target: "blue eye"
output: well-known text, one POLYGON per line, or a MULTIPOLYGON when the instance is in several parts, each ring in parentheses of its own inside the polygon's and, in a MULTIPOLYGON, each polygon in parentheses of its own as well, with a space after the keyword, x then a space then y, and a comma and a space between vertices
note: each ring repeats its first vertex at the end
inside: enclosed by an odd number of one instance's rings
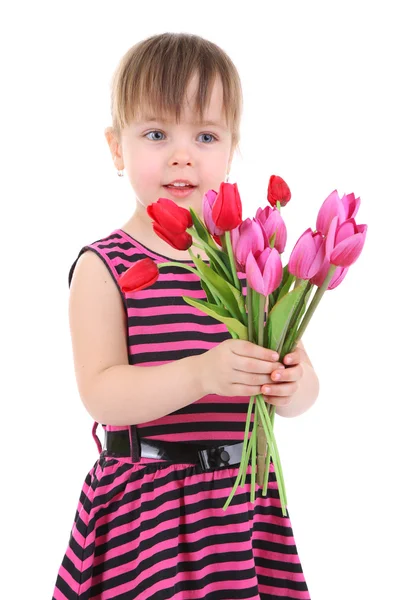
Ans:
MULTIPOLYGON (((161 131, 157 130, 153 130, 144 135, 146 137, 154 133, 158 133, 162 135, 164 135, 161 131)), ((199 134, 205 136, 210 136, 216 140, 217 138, 213 134, 205 133, 203 134, 199 134)), ((152 141, 162 141, 160 138, 156 139, 152 138, 147 138, 150 139, 152 141)), ((208 141, 207 144, 209 143, 208 141)))
MULTIPOLYGON (((158 131, 159 130, 155 130, 150 132, 146 134, 145 133, 145 137, 146 137, 151 134, 154 133, 161 133, 163 136, 162 132, 158 131)), ((154 140, 151 141, 161 141, 158 139, 154 140)))
POLYGON ((203 134, 199 134, 202 135, 206 136, 210 136, 215 139, 214 140, 218 139, 212 134, 207 133, 203 134))

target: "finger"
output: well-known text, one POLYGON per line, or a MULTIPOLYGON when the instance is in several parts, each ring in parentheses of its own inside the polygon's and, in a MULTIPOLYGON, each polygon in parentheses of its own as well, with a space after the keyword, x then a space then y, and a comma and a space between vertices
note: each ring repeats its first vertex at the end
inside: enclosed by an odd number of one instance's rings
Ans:
POLYGON ((290 396, 294 394, 298 386, 296 381, 292 383, 285 383, 273 384, 275 383, 269 384, 269 382, 266 386, 262 386, 261 390, 263 394, 267 396, 271 395, 275 395, 280 397, 283 396, 290 396))
POLYGON ((283 363, 289 365, 296 364, 300 363, 302 358, 301 349, 295 349, 290 353, 284 356, 283 363))
POLYGON ((279 369, 280 366, 283 370, 286 366, 280 362, 273 362, 269 361, 250 358, 246 357, 238 361, 234 368, 235 371, 242 371, 246 373, 261 374, 269 374, 273 371, 279 369))
POLYGON ((291 403, 293 398, 289 397, 288 397, 266 396, 265 398, 267 403, 272 404, 276 406, 285 406, 291 403))
POLYGON ((275 382, 292 381, 296 381, 300 379, 302 375, 302 367, 299 363, 298 365, 292 367, 288 367, 284 369, 277 369, 271 373, 271 380, 275 382))

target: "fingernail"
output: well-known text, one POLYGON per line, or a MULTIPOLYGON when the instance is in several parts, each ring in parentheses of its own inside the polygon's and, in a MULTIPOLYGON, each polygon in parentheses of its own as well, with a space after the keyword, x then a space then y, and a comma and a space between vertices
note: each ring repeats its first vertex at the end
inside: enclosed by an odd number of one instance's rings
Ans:
POLYGON ((269 387, 264 387, 263 390, 264 393, 269 393, 271 392, 271 388, 269 387))
POLYGON ((291 356, 287 356, 286 358, 285 356, 285 360, 287 363, 291 363, 293 360, 293 358, 291 356))

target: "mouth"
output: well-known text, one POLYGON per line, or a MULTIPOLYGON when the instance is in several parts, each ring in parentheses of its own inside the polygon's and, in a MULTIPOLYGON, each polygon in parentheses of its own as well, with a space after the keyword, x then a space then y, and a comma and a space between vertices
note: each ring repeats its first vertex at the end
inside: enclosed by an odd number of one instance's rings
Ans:
POLYGON ((170 185, 163 185, 163 188, 169 193, 173 196, 177 198, 183 198, 188 196, 192 194, 197 188, 197 186, 193 186, 191 185, 179 187, 170 185))

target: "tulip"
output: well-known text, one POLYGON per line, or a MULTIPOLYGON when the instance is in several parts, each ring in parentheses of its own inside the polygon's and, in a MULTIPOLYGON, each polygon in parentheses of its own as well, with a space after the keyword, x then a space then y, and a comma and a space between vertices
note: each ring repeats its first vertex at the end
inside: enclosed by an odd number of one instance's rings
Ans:
POLYGON ((151 219, 157 223, 162 230, 166 230, 171 233, 175 233, 180 234, 186 231, 190 227, 192 227, 193 223, 190 211, 177 205, 174 201, 166 198, 160 198, 154 203, 150 204, 147 208, 147 212, 151 219))
POLYGON ((138 291, 149 287, 155 283, 159 276, 158 268, 154 261, 148 257, 140 260, 123 272, 118 281, 120 288, 124 293, 138 291))
POLYGON ((300 237, 296 243, 289 258, 288 267, 289 273, 300 279, 308 280, 316 274, 322 267, 325 256, 324 238, 320 232, 313 233, 312 229, 308 228, 300 237))
POLYGON ((223 182, 220 185, 219 191, 212 208, 212 219, 216 226, 224 232, 234 230, 242 221, 242 205, 238 189, 236 183, 232 184, 223 182))
POLYGON ((267 206, 265 209, 258 208, 256 214, 256 220, 261 224, 264 235, 264 246, 271 246, 271 238, 275 232, 276 236, 274 246, 281 255, 283 253, 286 245, 287 237, 287 233, 286 226, 278 209, 267 206))
POLYGON ((185 231, 181 233, 174 233, 168 230, 161 227, 156 223, 153 223, 153 229, 156 234, 174 248, 178 250, 186 250, 192 246, 193 241, 192 236, 185 231))
POLYGON ((353 193, 347 195, 345 194, 340 200, 337 190, 334 190, 325 200, 318 212, 316 226, 318 231, 319 231, 325 236, 327 235, 331 221, 336 215, 338 218, 339 224, 348 219, 354 218, 360 205, 360 198, 355 199, 355 197, 353 193))
MULTIPOLYGON (((328 260, 325 259, 321 268, 312 278, 309 279, 310 283, 320 288, 325 280, 327 276, 330 266, 331 266, 328 260)), ((337 267, 334 272, 332 277, 328 285, 327 290, 331 290, 337 287, 343 280, 345 276, 349 269, 349 267, 337 267)))
POLYGON ((272 175, 269 180, 267 195, 268 200, 272 207, 275 207, 277 202, 279 201, 280 205, 284 206, 290 201, 291 197, 291 193, 289 188, 285 181, 281 177, 276 175, 272 175))
POLYGON ((283 270, 280 256, 276 248, 264 248, 264 250, 257 259, 256 259, 251 251, 249 252, 246 263, 246 276, 248 285, 254 290, 266 297, 274 291, 281 283, 283 274, 283 270))
POLYGON ((215 190, 211 189, 203 195, 203 217, 205 225, 212 236, 221 236, 224 232, 224 230, 216 226, 213 220, 212 215, 212 209, 218 194, 215 190))
POLYGON ((355 262, 361 253, 365 240, 367 229, 367 225, 363 224, 357 225, 353 218, 348 219, 339 224, 339 217, 336 216, 332 219, 326 239, 326 247, 325 251, 327 260, 333 265, 344 267, 348 267, 355 262))
POLYGON ((257 258, 265 248, 264 238, 261 226, 257 221, 248 218, 232 231, 232 248, 236 260, 238 271, 245 272, 247 257, 251 251, 255 258, 257 258))

